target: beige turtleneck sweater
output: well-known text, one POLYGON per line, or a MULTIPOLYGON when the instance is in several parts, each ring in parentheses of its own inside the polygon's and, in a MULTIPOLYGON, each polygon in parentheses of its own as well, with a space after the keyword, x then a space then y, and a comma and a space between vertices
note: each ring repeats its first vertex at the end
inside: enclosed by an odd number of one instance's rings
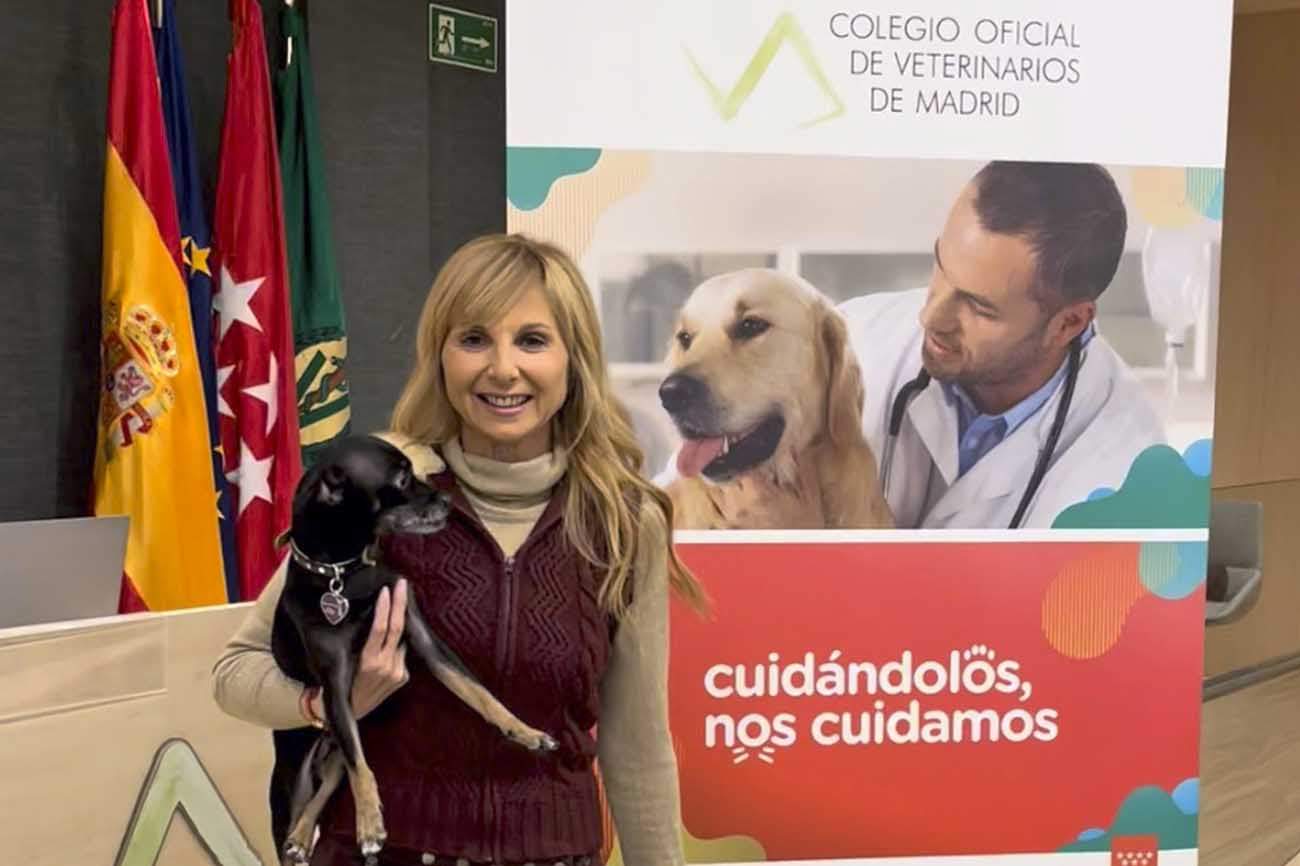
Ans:
MULTIPOLYGON (((675 866, 684 862, 681 844, 677 768, 668 726, 667 698, 668 530, 661 515, 649 508, 642 515, 634 601, 618 629, 601 689, 601 715, 597 739, 602 778, 616 825, 623 862, 629 866, 675 866)), ((282 674, 271 655, 270 640, 273 618, 283 582, 283 568, 277 572, 217 660, 212 673, 215 700, 228 714, 267 728, 284 729, 304 726, 298 703, 304 686, 282 674)), ((504 463, 465 453, 454 440, 444 445, 442 454, 476 512, 507 555, 512 555, 527 537, 568 465, 562 451, 519 463, 504 463)), ((411 457, 421 475, 442 470, 442 461, 426 447, 391 439, 411 457)))

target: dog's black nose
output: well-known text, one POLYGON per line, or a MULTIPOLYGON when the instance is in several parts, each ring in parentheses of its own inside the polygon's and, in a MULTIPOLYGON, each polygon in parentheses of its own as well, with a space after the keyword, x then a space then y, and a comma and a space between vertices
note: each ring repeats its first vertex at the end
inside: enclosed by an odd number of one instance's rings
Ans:
POLYGON ((708 398, 708 387, 699 379, 689 375, 679 373, 671 375, 662 382, 658 392, 663 407, 670 413, 682 412, 693 406, 698 406, 708 398))

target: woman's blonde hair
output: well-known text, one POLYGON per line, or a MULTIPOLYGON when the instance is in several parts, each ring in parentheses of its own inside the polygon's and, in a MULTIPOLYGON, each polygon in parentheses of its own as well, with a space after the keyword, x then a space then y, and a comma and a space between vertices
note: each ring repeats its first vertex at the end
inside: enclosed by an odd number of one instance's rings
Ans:
POLYGON ((554 445, 566 451, 568 460, 564 525, 568 537, 580 554, 605 573, 598 597, 606 610, 619 617, 626 612, 638 542, 641 503, 647 501, 661 512, 668 531, 667 555, 671 587, 698 611, 707 607, 702 588, 678 558, 671 543, 672 506, 667 494, 642 476, 644 455, 636 440, 626 411, 614 395, 606 363, 599 321, 590 290, 570 257, 553 245, 517 234, 481 236, 456 249, 436 276, 419 319, 415 365, 393 412, 391 425, 396 432, 438 446, 459 433, 459 419, 446 394, 441 367, 441 351, 453 328, 470 324, 489 325, 499 320, 528 289, 541 285, 568 353, 568 395, 553 421, 554 445))

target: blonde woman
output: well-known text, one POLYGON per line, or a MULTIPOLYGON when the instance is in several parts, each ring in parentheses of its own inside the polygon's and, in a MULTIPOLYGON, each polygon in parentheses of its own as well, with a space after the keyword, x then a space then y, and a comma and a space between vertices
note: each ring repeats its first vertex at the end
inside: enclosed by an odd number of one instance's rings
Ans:
MULTIPOLYGON (((596 757, 626 865, 663 866, 681 863, 678 784, 667 719, 666 626, 670 588, 701 609, 704 593, 672 551, 670 503, 641 473, 642 454, 610 386, 594 302, 574 262, 553 246, 515 235, 481 237, 457 249, 436 277, 419 320, 416 364, 393 414, 391 439, 428 470, 430 482, 452 494, 453 513, 446 529, 432 536, 393 538, 384 551, 387 563, 408 579, 381 602, 352 694, 368 762, 379 782, 388 837, 381 864, 596 864, 604 833, 594 762, 596 757), (413 593, 433 628, 509 708, 559 741, 558 753, 539 757, 509 744, 418 666, 408 672, 399 641, 407 593, 413 593)), ((273 581, 214 668, 215 695, 226 712, 272 729, 300 728, 323 718, 319 695, 284 677, 269 652, 269 635, 280 584, 273 581)), ((358 864, 352 796, 342 785, 323 816, 312 866, 358 864)))

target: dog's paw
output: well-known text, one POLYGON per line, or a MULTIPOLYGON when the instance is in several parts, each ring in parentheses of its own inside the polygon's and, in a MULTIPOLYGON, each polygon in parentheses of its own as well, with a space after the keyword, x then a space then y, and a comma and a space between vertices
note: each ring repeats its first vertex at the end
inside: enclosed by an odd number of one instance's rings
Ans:
POLYGON ((558 749, 558 742, 546 733, 529 728, 510 730, 505 733, 507 737, 532 752, 552 752, 558 749))
POLYGON ((374 856, 382 849, 387 837, 382 815, 382 805, 374 778, 368 767, 362 765, 353 783, 356 817, 357 844, 363 856, 367 858, 374 856))
POLYGON ((386 833, 382 832, 379 835, 359 838, 358 843, 362 855, 368 859, 377 856, 382 849, 386 840, 386 833))
POLYGON ((382 849, 387 838, 387 834, 380 816, 376 813, 368 819, 358 815, 358 829, 357 840, 360 851, 364 857, 369 858, 378 854, 382 849))
POLYGON ((284 845, 283 854, 284 854, 283 861, 284 866, 305 866, 309 861, 309 857, 308 852, 305 847, 295 841, 290 840, 284 845))

